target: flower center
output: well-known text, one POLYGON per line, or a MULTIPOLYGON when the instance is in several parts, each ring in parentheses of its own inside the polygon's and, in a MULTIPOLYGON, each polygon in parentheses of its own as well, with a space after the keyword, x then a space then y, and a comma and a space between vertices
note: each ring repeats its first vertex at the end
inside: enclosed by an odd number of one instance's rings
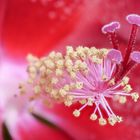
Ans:
POLYGON ((127 17, 127 21, 132 25, 132 29, 128 45, 126 52, 123 57, 119 49, 119 45, 116 33, 116 30, 120 28, 119 22, 112 22, 106 25, 102 28, 102 32, 106 34, 109 38, 113 46, 113 49, 98 49, 94 47, 87 48, 89 47, 78 46, 75 50, 72 46, 68 46, 65 54, 57 52, 51 52, 48 56, 40 58, 40 59, 31 55, 28 56, 29 65, 28 70, 29 77, 28 81, 33 87, 34 94, 33 99, 41 98, 43 100, 49 100, 63 103, 67 106, 70 106, 76 103, 81 104, 81 108, 74 110, 73 115, 79 117, 82 110, 91 105, 94 109, 91 113, 90 120, 95 120, 99 117, 99 123, 104 126, 107 122, 102 111, 103 109, 108 117, 108 121, 112 126, 117 122, 122 122, 122 118, 115 114, 108 103, 108 99, 112 99, 117 101, 122 104, 126 103, 126 96, 131 97, 135 102, 139 98, 139 94, 135 92, 131 93, 132 89, 129 83, 129 78, 126 76, 135 65, 140 62, 140 51, 132 51, 135 47, 135 40, 138 27, 140 24, 140 16, 132 14, 127 17))

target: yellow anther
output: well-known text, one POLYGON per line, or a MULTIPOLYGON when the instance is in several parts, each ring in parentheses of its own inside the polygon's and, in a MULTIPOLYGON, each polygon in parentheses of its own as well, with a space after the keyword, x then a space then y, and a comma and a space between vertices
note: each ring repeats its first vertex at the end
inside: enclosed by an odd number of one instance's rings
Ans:
POLYGON ((123 121, 122 118, 123 117, 117 116, 116 115, 116 119, 118 123, 119 123, 123 121))
POLYGON ((73 115, 76 117, 79 117, 80 115, 80 111, 76 109, 76 110, 73 111, 73 115))
POLYGON ((63 58, 62 53, 58 52, 56 54, 56 59, 62 59, 63 58))
POLYGON ((64 64, 64 60, 60 59, 62 60, 58 60, 56 63, 57 67, 59 68, 63 68, 64 64))
POLYGON ((102 126, 107 124, 107 123, 106 119, 105 119, 101 117, 100 119, 99 117, 99 124, 102 125, 102 126))
POLYGON ((39 59, 31 54, 28 54, 27 57, 27 61, 31 63, 32 63, 38 60, 39 59))
POLYGON ((125 90, 123 91, 130 92, 132 90, 131 85, 127 84, 129 85, 126 85, 123 89, 125 90))
POLYGON ((63 98, 67 93, 64 89, 60 89, 59 92, 59 93, 63 98))
POLYGON ((102 59, 100 59, 95 56, 93 56, 92 59, 93 62, 99 64, 103 63, 102 62, 102 59))
POLYGON ((92 115, 91 113, 90 119, 94 121, 95 120, 97 119, 97 115, 93 113, 92 115))
POLYGON ((90 50, 90 55, 92 56, 97 55, 98 51, 99 50, 94 47, 91 47, 90 50))
POLYGON ((51 92, 50 92, 52 97, 56 98, 58 93, 58 91, 54 89, 52 89, 51 92))
POLYGON ((94 101, 94 99, 92 98, 88 98, 88 101, 87 102, 89 106, 92 106, 94 101))
POLYGON ((65 105, 67 106, 71 106, 73 102, 73 96, 67 96, 65 101, 64 102, 65 105))
POLYGON ((45 69, 47 70, 45 71, 47 75, 51 75, 49 74, 53 73, 53 71, 49 69, 45 69))
POLYGON ((49 55, 49 56, 52 60, 56 55, 56 54, 53 50, 49 55))
POLYGON ((70 86, 68 85, 66 85, 62 88, 66 91, 69 91, 70 90, 70 86))
POLYGON ((79 67, 83 70, 86 70, 87 68, 87 64, 83 62, 82 62, 79 67))
POLYGON ((34 82, 32 78, 28 78, 27 82, 30 84, 34 84, 32 83, 34 82))
POLYGON ((43 65, 39 68, 40 72, 45 72, 46 71, 46 67, 43 65))
POLYGON ((75 65, 80 66, 82 62, 81 60, 76 60, 75 65))
POLYGON ((55 67, 55 65, 53 61, 48 59, 49 60, 45 60, 44 62, 47 68, 54 69, 55 67))
POLYGON ((34 66, 29 66, 27 70, 29 73, 36 73, 36 69, 37 70, 34 66))
POLYGON ((75 98, 73 96, 69 95, 68 97, 67 95, 67 100, 71 100, 71 101, 75 98))
POLYGON ((74 72, 70 72, 70 75, 72 79, 76 78, 76 73, 74 72))
POLYGON ((116 116, 112 116, 108 118, 108 121, 110 125, 114 126, 116 124, 117 120, 116 116))
POLYGON ((75 59, 79 57, 78 56, 77 52, 73 52, 71 56, 71 58, 75 59))
POLYGON ((42 85, 46 83, 46 79, 44 78, 40 78, 39 83, 42 85))
POLYGON ((79 101, 81 105, 82 103, 82 105, 85 104, 87 102, 86 99, 83 99, 79 101))
POLYGON ((76 82, 75 86, 76 86, 77 89, 82 89, 83 87, 83 82, 76 82))
POLYGON ((72 60, 70 59, 66 59, 65 64, 66 67, 72 66, 73 64, 72 60))
POLYGON ((122 85, 123 86, 127 85, 129 81, 129 77, 124 77, 122 80, 121 86, 122 85))
POLYGON ((87 55, 90 51, 90 48, 88 47, 84 47, 84 51, 87 55))
POLYGON ((41 87, 38 85, 37 84, 34 88, 34 93, 37 94, 41 92, 41 87))
POLYGON ((79 56, 84 60, 86 58, 86 54, 83 52, 84 53, 80 53, 79 56))
POLYGON ((103 48, 99 50, 99 53, 101 58, 107 55, 108 51, 108 49, 103 48))
POLYGON ((42 64, 42 62, 40 61, 38 61, 34 64, 36 68, 40 68, 42 64))
POLYGON ((74 50, 73 51, 73 47, 71 46, 67 46, 67 52, 66 50, 67 55, 72 55, 74 50))
POLYGON ((63 72, 61 69, 56 69, 55 73, 57 77, 58 76, 62 76, 63 72))
POLYGON ((133 99, 136 103, 139 97, 139 94, 136 92, 135 92, 131 94, 132 99, 133 99))
POLYGON ((82 51, 83 53, 83 46, 78 46, 76 49, 76 50, 79 55, 82 51))
POLYGON ((53 90, 49 87, 47 85, 45 88, 45 92, 48 93, 49 93, 53 90))
POLYGON ((53 84, 57 84, 58 82, 58 78, 53 77, 51 80, 52 85, 53 84))
POLYGON ((70 101, 65 100, 67 101, 64 101, 65 106, 69 106, 68 107, 72 105, 72 101, 68 100, 70 101))

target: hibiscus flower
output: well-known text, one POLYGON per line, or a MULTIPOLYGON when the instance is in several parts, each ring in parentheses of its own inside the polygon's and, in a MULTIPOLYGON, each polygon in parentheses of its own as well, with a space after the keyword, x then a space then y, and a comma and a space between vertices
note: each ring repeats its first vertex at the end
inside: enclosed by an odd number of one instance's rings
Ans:
MULTIPOLYGON (((0 71, 1 75, 0 88, 1 93, 0 96, 0 103, 1 117, 0 115, 1 121, 1 128, 3 132, 5 128, 9 131, 12 138, 16 140, 25 139, 33 140, 38 139, 48 139, 48 135, 50 135, 49 138, 55 139, 57 136, 57 139, 69 139, 69 136, 65 135, 61 128, 59 133, 59 128, 55 129, 48 127, 46 127, 35 121, 35 120, 32 116, 29 111, 29 105, 27 102, 28 99, 25 97, 19 97, 19 92, 18 87, 19 81, 24 81, 26 76, 26 70, 24 61, 26 60, 24 56, 28 54, 26 53, 32 52, 38 55, 45 53, 51 48, 44 49, 48 44, 47 43, 51 45, 59 41, 59 36, 55 37, 53 32, 53 28, 55 31, 55 25, 58 30, 60 25, 67 20, 67 15, 71 16, 70 12, 75 11, 76 5, 73 5, 69 7, 69 3, 69 2, 64 3, 65 4, 68 5, 65 10, 65 14, 60 21, 60 23, 56 25, 56 19, 60 18, 60 14, 64 11, 60 11, 59 15, 55 8, 49 9, 51 7, 52 3, 46 8, 44 3, 41 1, 37 2, 31 1, 19 1, 19 3, 16 1, 0 1, 0 18, 1 42, 0 50, 1 58, 1 62, 0 71), (27 29, 24 29, 20 32, 16 32, 17 27, 16 26, 18 19, 14 13, 22 7, 26 9, 24 6, 29 7, 29 11, 23 14, 31 13, 30 17, 25 17, 25 20, 28 22, 27 25, 20 25, 27 29), (37 36, 37 39, 40 35, 43 45, 42 47, 39 47, 39 50, 34 49, 36 44, 38 46, 34 41, 37 36), (15 31, 16 33, 15 36, 19 36, 19 43, 17 46, 15 40, 14 42, 15 37, 11 37, 15 35, 10 35, 10 31, 13 34, 15 31), (48 30, 44 30, 50 18, 50 21, 48 25, 53 23, 54 25, 52 29, 48 30), (27 30, 33 35, 28 35, 34 40, 32 41, 27 39, 27 30), (51 44, 45 38, 51 34, 52 31, 51 40, 51 44), (21 64, 14 60, 18 56, 19 60, 23 60, 21 64), (42 27, 42 31, 40 31, 40 34, 35 30, 42 27), (35 9, 38 11, 34 17, 33 9, 35 9), (25 123, 29 123, 30 125, 27 130, 25 123), (30 135, 29 131, 33 131, 34 135, 30 135), (29 23, 35 27, 29 28, 29 23), (45 12, 48 17, 44 18, 45 12), (38 23, 34 24, 34 20, 39 22, 38 23), (43 15, 38 13, 42 11, 43 15), (41 34, 45 34, 44 39, 42 37, 44 36, 41 34), (42 22, 45 22, 43 27, 42 22), (31 16, 33 18, 30 20, 29 20, 31 16), (16 25, 15 29, 12 28, 16 25), (21 33, 23 35, 17 35, 21 33), (12 78, 14 80, 8 80, 12 78), (23 44, 23 39, 24 41, 25 44, 23 44), (6 57, 3 56, 6 54, 6 57), (45 40, 45 44, 43 43, 45 40), (25 30, 25 35, 24 33, 25 30)), ((59 7, 63 6, 63 2, 54 4, 59 7)), ((63 37, 69 30, 62 33, 63 37)), ((75 14, 73 18, 75 21, 77 17, 75 14)), ((58 120, 54 117, 52 117, 53 121, 58 120)), ((73 26, 73 23, 67 22, 70 24, 73 26)), ((22 18, 25 16, 21 14, 22 18)), ((21 13, 25 11, 21 10, 21 13)), ((2 134, 1 132, 1 140, 2 138, 2 134)), ((37 109, 41 110, 40 108, 37 109)))
MULTIPOLYGON (((122 22, 124 22, 123 18, 129 13, 139 13, 138 6, 139 8, 139 3, 136 1, 113 1, 107 0, 103 1, 97 0, 99 1, 94 1, 88 5, 87 10, 82 13, 81 20, 81 24, 77 20, 73 23, 79 23, 74 33, 72 32, 67 33, 68 36, 64 35, 61 39, 59 37, 60 33, 57 37, 61 40, 60 42, 54 41, 56 46, 59 48, 68 44, 75 45, 95 45, 98 47, 102 47, 102 45, 109 47, 107 42, 103 36, 100 31, 102 25, 110 20, 114 19, 118 19, 122 22), (89 13, 92 13, 92 16, 89 16, 89 13), (65 39, 62 38, 65 37, 65 39)), ((79 119, 76 119, 70 115, 73 112, 68 112, 68 109, 61 105, 54 109, 49 111, 54 112, 64 119, 62 121, 66 123, 61 123, 62 127, 63 126, 73 134, 78 139, 104 139, 122 139, 122 140, 126 139, 130 140, 135 139, 139 139, 140 137, 138 130, 139 128, 139 105, 135 105, 131 102, 125 105, 126 109, 122 109, 125 107, 115 106, 114 104, 114 110, 118 108, 123 115, 127 116, 127 121, 114 127, 113 128, 109 126, 100 128, 98 124, 92 124, 87 118, 89 111, 85 110, 85 114, 79 119), (126 130, 125 134, 123 130, 126 130)), ((19 54, 18 56, 22 56, 23 53, 24 57, 28 52, 32 53, 32 49, 37 48, 33 46, 38 46, 37 41, 33 40, 33 45, 28 45, 27 44, 28 48, 24 49, 26 45, 22 46, 23 41, 25 36, 27 37, 27 41, 31 41, 31 39, 28 40, 27 33, 25 34, 26 28, 19 32, 18 36, 21 37, 20 43, 16 45, 17 40, 13 33, 17 27, 21 27, 19 20, 12 20, 15 22, 12 24, 10 24, 12 17, 16 12, 11 13, 11 18, 8 16, 12 8, 12 1, 9 5, 9 8, 11 5, 11 9, 8 8, 9 11, 6 17, 9 19, 6 24, 3 23, 5 31, 4 36, 3 43, 4 41, 5 53, 7 49, 7 51, 10 55, 17 56, 14 54, 19 54), (14 30, 8 38, 8 36, 12 27, 14 30), (16 53, 12 50, 19 50, 16 53), (22 34, 23 32, 23 36, 21 36, 22 34)), ((123 47, 126 42, 126 35, 128 32, 128 26, 125 26, 119 33, 119 37, 123 42, 121 46, 123 47)), ((136 79, 132 82, 132 86, 139 90, 139 79, 137 75, 139 68, 137 68, 131 76, 131 77, 136 79)), ((42 47, 38 50, 42 53, 35 52, 33 53, 37 54, 47 53, 43 50, 47 50, 46 45, 45 44, 45 49, 42 47)), ((39 46, 44 46, 43 38, 39 43, 39 46)), ((35 28, 31 31, 35 31, 35 33, 39 33, 38 28, 35 28)), ((36 5, 42 6, 38 0, 36 5)), ((16 8, 19 5, 13 2, 13 5, 17 5, 16 8)), ((29 18, 28 20, 33 22, 35 21, 29 18)), ((20 9, 23 5, 23 2, 20 6, 20 9)), ((71 24, 67 26, 71 28, 71 24)), ((50 40, 46 42, 54 42, 50 40)), ((49 46, 54 46, 54 43, 49 46)), ((44 21, 40 22, 44 24, 44 21)), ((25 5, 28 6, 29 3, 25 5)), ((42 34, 39 36, 43 36, 42 34)), ((2 2, 5 3, 5 1, 2 2)), ((25 11, 25 7, 24 8, 25 11)))

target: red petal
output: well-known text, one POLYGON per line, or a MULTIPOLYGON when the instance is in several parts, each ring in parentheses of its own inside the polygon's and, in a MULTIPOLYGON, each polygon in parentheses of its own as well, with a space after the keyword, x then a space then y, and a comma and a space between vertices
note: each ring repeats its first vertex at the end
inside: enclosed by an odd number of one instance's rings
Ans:
POLYGON ((12 1, 7 1, 7 4, 5 12, 5 16, 2 29, 3 35, 2 37, 3 45, 8 53, 17 56, 22 56, 20 57, 27 55, 28 53, 32 53, 37 55, 39 56, 43 54, 45 54, 52 49, 55 44, 57 43, 70 32, 71 32, 77 23, 78 18, 81 14, 82 6, 82 0, 78 1, 76 1, 76 0, 72 2, 68 0, 62 1, 64 4, 64 6, 59 4, 58 6, 57 1, 46 1, 46 4, 41 1, 41 0, 34 2, 31 1, 33 0, 10 0, 12 1))

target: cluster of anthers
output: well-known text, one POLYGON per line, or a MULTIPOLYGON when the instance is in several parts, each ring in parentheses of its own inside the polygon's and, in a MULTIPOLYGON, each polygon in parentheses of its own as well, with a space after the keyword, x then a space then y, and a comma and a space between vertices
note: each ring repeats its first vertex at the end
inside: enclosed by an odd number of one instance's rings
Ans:
POLYGON ((135 39, 138 27, 140 24, 140 16, 135 14, 131 14, 126 17, 126 20, 132 25, 132 29, 128 45, 126 48, 126 52, 123 57, 119 47, 119 46, 116 34, 116 30, 120 28, 119 22, 112 22, 102 27, 102 32, 108 36, 113 46, 112 50, 103 48, 102 49, 98 49, 94 47, 85 47, 79 46, 75 48, 68 46, 65 54, 58 52, 52 52, 47 56, 40 58, 30 55, 28 57, 29 62, 28 71, 29 77, 28 82, 33 85, 34 96, 39 98, 40 94, 49 95, 51 98, 63 103, 67 106, 71 106, 73 104, 78 103, 82 104, 80 108, 73 111, 73 115, 76 117, 79 117, 82 110, 91 105, 94 109, 90 116, 90 120, 94 120, 98 119, 100 125, 104 125, 108 123, 113 125, 117 122, 121 122, 122 118, 114 113, 109 104, 107 99, 116 99, 119 103, 124 104, 126 101, 126 97, 130 97, 136 102, 140 95, 136 92, 132 92, 133 90, 129 82, 129 77, 126 76, 132 68, 138 63, 140 63, 140 52, 136 50, 135 43, 135 39), (108 116, 107 120, 103 113, 102 110, 104 110, 108 116))

